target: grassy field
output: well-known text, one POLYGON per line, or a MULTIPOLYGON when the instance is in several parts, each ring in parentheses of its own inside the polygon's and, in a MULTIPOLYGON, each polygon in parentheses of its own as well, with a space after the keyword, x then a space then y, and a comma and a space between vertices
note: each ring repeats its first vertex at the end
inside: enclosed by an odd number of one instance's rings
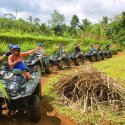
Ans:
MULTIPOLYGON (((108 121, 110 125, 110 123, 112 123, 116 125, 124 125, 125 123, 125 119, 123 118, 125 115, 125 113, 122 109, 122 114, 121 112, 111 112, 111 110, 110 109, 106 109, 103 118, 101 115, 100 117, 100 112, 98 111, 93 112, 85 114, 78 109, 72 108, 74 107, 62 106, 60 105, 54 101, 57 97, 58 95, 55 94, 54 89, 54 83, 58 81, 60 77, 60 76, 56 77, 55 79, 55 77, 51 79, 47 85, 43 88, 43 91, 46 96, 47 101, 53 105, 53 107, 59 111, 59 113, 63 114, 71 118, 76 120, 80 125, 82 125, 86 124, 91 121, 91 123, 99 125, 100 125, 104 124, 102 123, 108 121), (121 113, 121 115, 119 114, 121 113)), ((119 79, 124 81, 125 79, 125 53, 123 53, 121 54, 116 56, 110 59, 109 59, 95 63, 92 64, 98 69, 102 71, 107 73, 110 76, 114 78, 119 79)), ((125 82, 122 82, 124 86, 125 86, 124 84, 125 82)))
POLYGON ((98 68, 100 70, 106 73, 110 76, 114 78, 121 79, 121 80, 125 80, 125 52, 121 54, 116 56, 113 58, 98 62, 99 63, 94 63, 94 66, 98 68))

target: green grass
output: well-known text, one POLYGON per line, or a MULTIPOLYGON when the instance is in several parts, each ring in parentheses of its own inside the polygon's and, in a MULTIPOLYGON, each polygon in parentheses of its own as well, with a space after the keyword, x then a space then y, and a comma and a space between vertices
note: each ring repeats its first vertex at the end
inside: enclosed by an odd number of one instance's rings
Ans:
POLYGON ((125 80, 125 53, 123 53, 123 54, 118 56, 118 55, 114 58, 108 59, 103 61, 97 62, 99 63, 94 63, 94 66, 100 70, 106 73, 110 76, 117 79, 125 80))

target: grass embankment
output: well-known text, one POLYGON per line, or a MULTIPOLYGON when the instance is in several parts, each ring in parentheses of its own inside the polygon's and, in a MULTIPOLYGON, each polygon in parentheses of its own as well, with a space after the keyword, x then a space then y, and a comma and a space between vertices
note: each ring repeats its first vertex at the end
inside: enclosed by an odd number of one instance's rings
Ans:
MULTIPOLYGON (((53 37, 41 36, 36 36, 28 34, 21 34, 23 35, 19 34, 3 33, 4 34, 0 34, 0 48, 2 48, 2 52, 0 52, 1 54, 6 52, 8 50, 7 45, 11 43, 20 45, 20 46, 23 52, 24 51, 25 51, 35 48, 36 46, 39 42, 43 43, 45 50, 46 54, 49 55, 53 54, 55 51, 57 47, 57 44, 61 43, 64 47, 65 51, 68 53, 73 51, 74 43, 79 43, 83 42, 82 43, 80 46, 80 47, 83 52, 85 52, 89 50, 89 46, 90 44, 97 45, 101 43, 102 47, 103 48, 104 48, 106 44, 111 43, 109 40, 98 40, 91 38, 76 39, 72 38, 57 37, 57 36, 55 37, 51 36, 53 37)), ((117 44, 112 44, 111 48, 113 51, 114 53, 117 49, 121 49, 120 46, 116 45, 117 44)))
MULTIPOLYGON (((108 123, 116 124, 116 125, 120 124, 121 125, 125 124, 125 118, 124 120, 125 114, 124 110, 117 112, 112 112, 110 109, 106 108, 103 111, 104 115, 102 116, 100 115, 100 111, 96 111, 89 113, 85 113, 79 110, 80 109, 75 109, 75 103, 73 107, 66 106, 62 106, 55 102, 54 101, 57 97, 56 92, 55 94, 54 89, 53 87, 54 83, 58 81, 60 77, 60 76, 56 77, 53 77, 49 82, 43 89, 44 92, 46 96, 47 101, 50 103, 52 103, 53 107, 59 111, 59 113, 66 115, 71 118, 76 120, 80 125, 84 125, 86 123, 90 122, 94 124, 102 125, 105 121, 108 121, 108 123)), ((118 54, 115 58, 109 59, 92 64, 100 70, 107 73, 109 75, 114 78, 122 80, 125 80, 125 55, 123 52, 123 54, 118 56, 118 54)), ((123 84, 124 86, 124 81, 123 84)))

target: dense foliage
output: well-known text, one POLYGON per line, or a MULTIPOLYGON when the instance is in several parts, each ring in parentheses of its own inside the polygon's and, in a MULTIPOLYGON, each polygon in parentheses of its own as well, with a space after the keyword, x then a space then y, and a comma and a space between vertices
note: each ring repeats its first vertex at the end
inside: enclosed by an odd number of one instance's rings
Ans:
MULTIPOLYGON (((120 46, 125 46, 125 12, 122 12, 122 14, 118 15, 111 19, 105 16, 97 23, 95 24, 91 23, 88 19, 84 19, 80 22, 78 17, 75 13, 72 17, 69 25, 66 24, 64 15, 60 14, 58 10, 54 10, 52 14, 51 13, 51 18, 48 22, 48 24, 46 23, 42 23, 39 18, 34 18, 30 16, 25 20, 21 18, 20 19, 16 19, 12 14, 6 14, 2 17, 0 17, 0 37, 1 47, 3 51, 6 51, 6 48, 2 45, 6 45, 9 43, 20 44, 24 47, 23 50, 25 51, 27 45, 23 45, 26 44, 31 44, 31 46, 28 46, 28 49, 32 49, 38 42, 42 42, 46 48, 53 47, 51 48, 56 48, 57 43, 63 43, 64 46, 69 46, 68 49, 66 48, 67 51, 71 51, 74 43, 79 42, 83 42, 82 46, 80 47, 84 50, 87 50, 90 43, 91 44, 101 44, 103 45, 107 43, 115 43, 120 49, 120 46)), ((52 50, 47 50, 48 53, 51 53, 55 51, 51 49, 52 50)))

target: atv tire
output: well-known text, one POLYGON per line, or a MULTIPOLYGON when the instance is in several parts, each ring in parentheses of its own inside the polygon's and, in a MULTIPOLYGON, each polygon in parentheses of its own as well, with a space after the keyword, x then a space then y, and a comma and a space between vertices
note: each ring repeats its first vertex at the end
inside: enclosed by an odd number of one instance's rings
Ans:
POLYGON ((95 62, 97 60, 95 56, 91 56, 90 59, 91 62, 95 62))
POLYGON ((52 72, 52 65, 50 64, 48 64, 45 70, 45 71, 47 74, 51 74, 52 72))
POLYGON ((34 71, 36 71, 40 72, 41 75, 42 73, 42 69, 40 65, 35 65, 34 67, 34 71))
POLYGON ((98 58, 97 61, 101 61, 102 58, 100 54, 96 57, 98 58))
POLYGON ((59 69, 64 70, 66 67, 66 65, 64 61, 60 61, 59 66, 58 65, 59 69))
POLYGON ((80 58, 76 58, 75 62, 75 66, 79 66, 81 62, 80 58))
POLYGON ((32 121, 37 123, 38 122, 41 120, 41 106, 40 99, 38 95, 33 95, 31 98, 30 104, 31 106, 30 113, 31 111, 31 116, 30 116, 32 121))
POLYGON ((1 120, 2 112, 2 102, 0 102, 0 118, 1 120))
POLYGON ((71 59, 70 58, 67 66, 71 67, 74 66, 74 61, 71 59))
POLYGON ((110 54, 109 52, 107 55, 107 58, 111 58, 112 56, 111 52, 110 54))
POLYGON ((101 54, 101 60, 104 60, 105 59, 103 54, 101 54))

